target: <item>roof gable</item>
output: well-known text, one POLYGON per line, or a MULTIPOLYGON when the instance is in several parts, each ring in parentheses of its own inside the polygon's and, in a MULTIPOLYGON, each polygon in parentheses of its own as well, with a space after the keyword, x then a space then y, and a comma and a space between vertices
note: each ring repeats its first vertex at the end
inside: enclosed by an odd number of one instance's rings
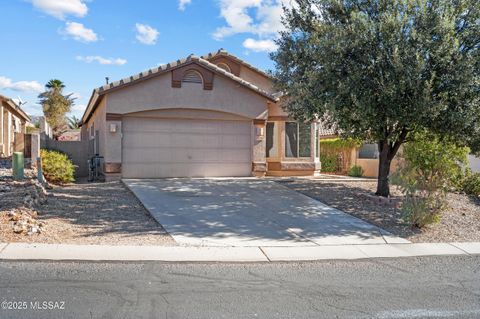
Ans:
MULTIPOLYGON (((260 69, 243 60, 223 49, 221 49, 215 52, 212 52, 202 56, 200 57, 202 58, 209 61, 214 62, 223 58, 223 59, 227 59, 233 62, 234 63, 242 65, 248 68, 258 74, 268 79, 272 80, 272 79, 271 75, 260 69)), ((231 72, 233 73, 238 76, 239 75, 234 73, 236 72, 231 72)))
POLYGON ((239 77, 223 69, 203 58, 191 55, 189 57, 159 66, 123 79, 105 85, 94 90, 91 97, 82 119, 83 123, 87 121, 100 100, 100 97, 108 93, 149 79, 169 72, 173 72, 180 68, 184 68, 190 64, 194 64, 199 67, 204 68, 218 75, 225 77, 266 98, 274 102, 278 101, 278 97, 239 77))

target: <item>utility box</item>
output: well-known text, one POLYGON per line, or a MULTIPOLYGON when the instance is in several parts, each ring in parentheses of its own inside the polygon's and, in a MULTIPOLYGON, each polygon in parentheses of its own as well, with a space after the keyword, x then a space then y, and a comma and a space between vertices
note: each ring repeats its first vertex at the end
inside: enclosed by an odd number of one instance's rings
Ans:
POLYGON ((15 152, 13 153, 12 164, 13 176, 15 180, 19 180, 24 179, 24 156, 23 152, 15 152))

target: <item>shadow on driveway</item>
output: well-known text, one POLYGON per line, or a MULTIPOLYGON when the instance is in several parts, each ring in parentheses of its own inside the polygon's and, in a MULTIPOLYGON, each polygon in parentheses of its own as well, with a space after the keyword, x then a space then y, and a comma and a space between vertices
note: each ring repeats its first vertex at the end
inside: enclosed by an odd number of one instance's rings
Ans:
POLYGON ((324 204, 290 189, 273 181, 249 179, 179 179, 133 180, 123 181, 130 188, 152 215, 173 237, 180 244, 212 246, 296 246, 346 244, 368 244, 385 243, 379 228, 324 204))

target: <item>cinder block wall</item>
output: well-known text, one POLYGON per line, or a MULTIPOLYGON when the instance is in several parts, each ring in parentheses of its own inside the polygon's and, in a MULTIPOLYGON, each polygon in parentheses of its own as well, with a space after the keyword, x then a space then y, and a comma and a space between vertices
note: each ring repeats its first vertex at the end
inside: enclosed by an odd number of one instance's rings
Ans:
POLYGON ((51 139, 44 134, 42 134, 41 141, 41 148, 60 151, 66 154, 71 158, 73 162, 77 167, 75 171, 75 177, 84 177, 88 176, 88 167, 87 163, 88 159, 88 141, 59 141, 51 139))

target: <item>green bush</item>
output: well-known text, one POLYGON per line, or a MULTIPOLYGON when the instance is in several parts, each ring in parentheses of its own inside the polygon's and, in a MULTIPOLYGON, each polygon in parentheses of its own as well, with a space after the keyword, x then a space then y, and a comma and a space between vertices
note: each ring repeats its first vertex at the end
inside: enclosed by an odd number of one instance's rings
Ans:
POLYGON ((62 184, 71 182, 75 181, 74 176, 75 167, 73 163, 66 154, 56 151, 52 150, 48 150, 42 149, 41 153, 43 174, 48 181, 55 184, 62 184))
POLYGON ((364 173, 364 171, 362 167, 357 165, 355 165, 351 167, 348 172, 348 176, 355 177, 362 177, 364 173))
POLYGON ((464 179, 462 185, 462 190, 467 194, 476 196, 480 196, 480 173, 475 173, 473 174, 467 174, 464 179))
POLYGON ((436 136, 425 132, 420 134, 413 136, 414 141, 405 144, 402 154, 403 161, 396 173, 392 175, 392 183, 398 186, 405 196, 402 206, 404 220, 412 226, 421 228, 431 223, 439 221, 441 212, 446 208, 446 198, 447 192, 453 188, 462 174, 462 167, 466 166, 467 160, 468 148, 459 147, 452 141, 441 140, 436 136))
POLYGON ((346 139, 340 138, 333 138, 329 139, 320 139, 320 160, 322 164, 321 172, 326 173, 342 173, 346 170, 349 165, 349 161, 351 152, 353 148, 359 147, 362 144, 358 141, 350 138, 346 139))
POLYGON ((338 171, 337 164, 337 156, 329 154, 322 153, 320 154, 321 168, 321 172, 324 173, 334 173, 338 171))

